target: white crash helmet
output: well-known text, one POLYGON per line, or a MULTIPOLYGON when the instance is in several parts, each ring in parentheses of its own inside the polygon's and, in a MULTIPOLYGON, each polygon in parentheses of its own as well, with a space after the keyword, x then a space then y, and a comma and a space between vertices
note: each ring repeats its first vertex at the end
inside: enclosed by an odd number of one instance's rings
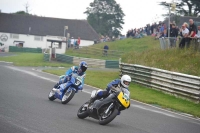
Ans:
POLYGON ((131 81, 131 77, 128 75, 123 75, 121 78, 121 84, 124 88, 128 88, 131 81), (127 85, 123 82, 126 82, 125 81, 130 83, 127 85))

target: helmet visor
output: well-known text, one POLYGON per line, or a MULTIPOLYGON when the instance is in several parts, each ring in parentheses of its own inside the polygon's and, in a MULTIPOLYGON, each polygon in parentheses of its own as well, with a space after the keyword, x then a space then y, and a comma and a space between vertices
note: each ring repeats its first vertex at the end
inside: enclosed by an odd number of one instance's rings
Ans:
POLYGON ((83 71, 84 73, 87 69, 87 67, 83 66, 81 68, 82 73, 83 71))
POLYGON ((126 81, 123 82, 123 83, 128 86, 129 86, 130 82, 126 81))

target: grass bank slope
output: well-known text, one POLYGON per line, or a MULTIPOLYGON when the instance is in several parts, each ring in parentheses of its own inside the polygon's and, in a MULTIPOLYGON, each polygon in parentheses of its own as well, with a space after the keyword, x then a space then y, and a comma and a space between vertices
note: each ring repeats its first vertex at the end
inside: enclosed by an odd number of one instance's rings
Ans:
POLYGON ((148 50, 148 49, 157 48, 159 47, 159 42, 152 39, 152 37, 143 37, 145 38, 138 39, 134 39, 130 38, 122 40, 120 40, 112 42, 107 42, 101 43, 86 47, 80 48, 82 49, 76 50, 70 49, 66 51, 67 56, 68 55, 80 57, 91 58, 101 59, 110 60, 118 60, 119 58, 119 56, 113 57, 109 56, 109 53, 108 56, 103 56, 103 52, 102 50, 105 44, 106 44, 109 46, 109 50, 115 50, 114 53, 119 53, 116 51, 119 51, 125 53, 132 51, 137 52, 142 52, 148 50), (85 48, 89 50, 86 52, 85 48), (80 52, 81 50, 83 51, 84 49, 84 52, 80 52), (91 51, 92 50, 94 51, 91 51))
POLYGON ((193 75, 200 76, 200 53, 195 51, 194 50, 193 48, 187 49, 181 49, 175 48, 177 49, 170 49, 166 50, 154 49, 147 50, 143 52, 136 52, 132 51, 122 56, 122 62, 124 62, 132 64, 137 64, 152 67, 163 69, 171 71, 183 73, 193 75))

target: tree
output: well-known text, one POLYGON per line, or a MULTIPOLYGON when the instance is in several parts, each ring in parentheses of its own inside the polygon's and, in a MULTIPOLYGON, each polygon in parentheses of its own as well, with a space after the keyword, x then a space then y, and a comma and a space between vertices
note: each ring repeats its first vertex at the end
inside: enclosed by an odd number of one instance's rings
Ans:
POLYGON ((27 15, 31 15, 29 14, 24 11, 18 11, 12 14, 16 14, 27 15))
MULTIPOLYGON (((200 1, 198 0, 177 0, 176 4, 177 2, 176 10, 177 14, 187 16, 199 16, 200 14, 200 1)), ((159 5, 163 6, 168 9, 169 5, 168 5, 163 1, 159 3, 159 5)))
MULTIPOLYGON (((25 6, 25 10, 27 11, 20 10, 22 11, 18 11, 12 14, 16 14, 27 15, 32 15, 34 14, 30 14, 29 11, 30 11, 29 8, 30 7, 28 3, 28 2, 23 6, 25 6)), ((33 15, 36 16, 38 15, 33 15)))
POLYGON ((94 0, 94 1, 90 3, 90 7, 87 7, 87 10, 83 13, 87 14, 87 20, 90 25, 99 33, 103 35, 107 35, 111 37, 114 35, 116 38, 121 32, 122 28, 122 24, 124 24, 124 22, 123 18, 125 15, 122 10, 119 4, 117 4, 115 0, 94 0))

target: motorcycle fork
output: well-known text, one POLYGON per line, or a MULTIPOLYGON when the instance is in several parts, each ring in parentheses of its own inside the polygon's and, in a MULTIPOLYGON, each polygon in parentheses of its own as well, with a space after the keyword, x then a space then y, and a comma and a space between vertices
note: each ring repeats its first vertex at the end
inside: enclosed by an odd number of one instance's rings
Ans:
POLYGON ((111 103, 107 109, 106 108, 105 114, 107 114, 109 110, 113 107, 113 103, 111 103))

